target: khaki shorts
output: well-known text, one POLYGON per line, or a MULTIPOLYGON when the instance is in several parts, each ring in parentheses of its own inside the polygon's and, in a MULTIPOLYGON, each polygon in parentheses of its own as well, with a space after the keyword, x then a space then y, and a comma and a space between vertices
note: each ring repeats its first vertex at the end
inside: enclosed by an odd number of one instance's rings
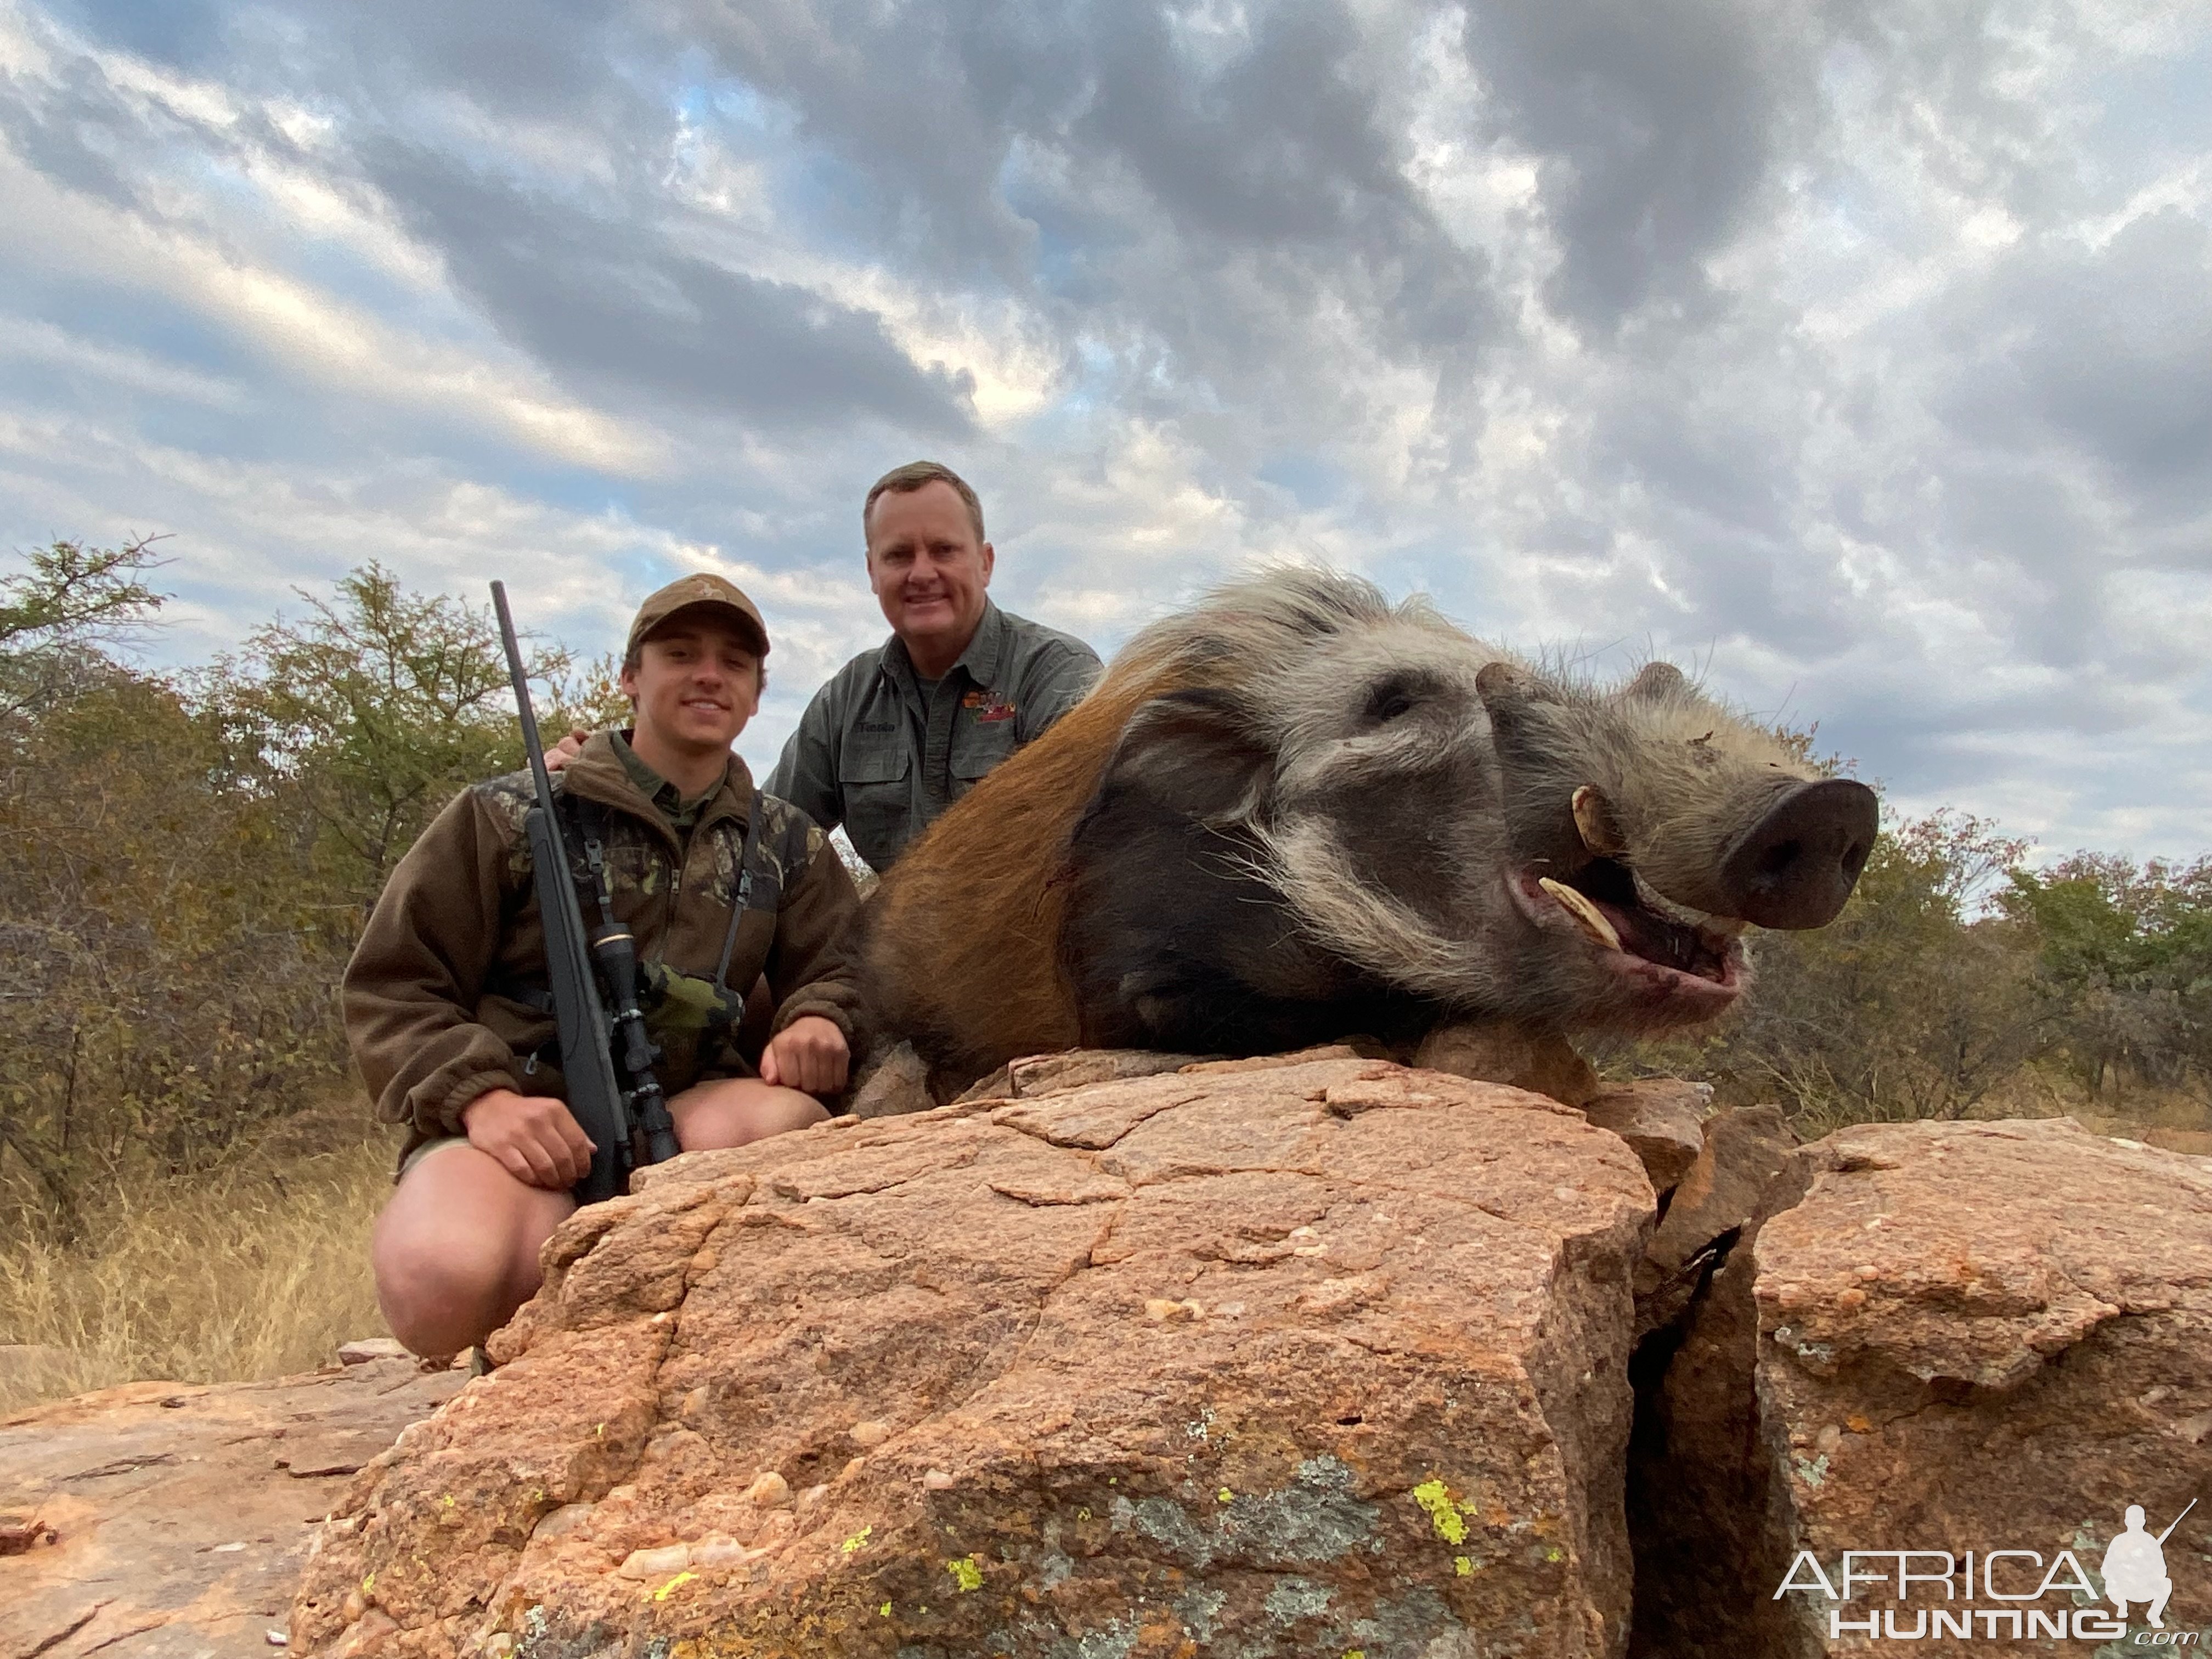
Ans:
POLYGON ((470 1144, 465 1135, 434 1137, 419 1145, 405 1156, 399 1166, 394 1177, 395 1184, 401 1180, 428 1155, 448 1146, 470 1144))

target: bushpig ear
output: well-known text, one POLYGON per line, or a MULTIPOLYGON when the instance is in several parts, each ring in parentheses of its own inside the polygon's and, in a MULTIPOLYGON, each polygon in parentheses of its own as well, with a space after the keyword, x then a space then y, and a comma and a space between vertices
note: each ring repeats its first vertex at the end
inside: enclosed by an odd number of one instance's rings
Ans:
POLYGON ((1127 722, 1101 777, 1091 811, 1118 793, 1136 793, 1194 818, 1218 823, 1249 817, 1256 811, 1273 774, 1273 755, 1251 736, 1233 699, 1222 691, 1198 689, 1165 694, 1141 704, 1127 722))
POLYGON ((1502 760, 1510 767, 1524 750, 1541 747, 1541 741, 1531 729, 1531 716, 1540 708, 1558 707, 1561 702, 1556 687, 1520 665, 1504 660, 1487 662, 1476 675, 1476 688, 1490 719, 1494 744, 1502 760))
POLYGON ((1625 688, 1622 695, 1655 701, 1680 690, 1686 682, 1680 670, 1670 663, 1662 660, 1655 660, 1645 665, 1625 688))
POLYGON ((1511 705, 1532 700, 1557 701, 1544 681, 1519 664, 1500 659, 1485 664, 1476 676, 1476 688, 1486 706, 1495 714, 1501 705, 1511 705))

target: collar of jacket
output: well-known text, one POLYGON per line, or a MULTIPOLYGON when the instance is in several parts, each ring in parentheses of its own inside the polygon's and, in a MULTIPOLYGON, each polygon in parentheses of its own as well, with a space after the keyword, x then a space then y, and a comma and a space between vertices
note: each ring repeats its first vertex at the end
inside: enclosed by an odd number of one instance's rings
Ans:
MULTIPOLYGON (((649 823, 673 850, 681 854, 683 844, 658 807, 640 790, 613 748, 611 733, 593 733, 558 775, 567 781, 565 787, 580 798, 588 799, 649 823)), ((691 830, 694 836, 724 817, 735 820, 742 830, 748 818, 753 788, 749 771, 741 757, 732 750, 720 786, 703 807, 691 830)))
MULTIPOLYGON (((977 686, 993 690, 998 675, 1007 657, 1006 642, 1012 627, 1002 612, 987 596, 984 611, 966 648, 946 672, 948 676, 956 669, 964 669, 977 686)), ((919 681, 903 641, 895 634, 885 642, 881 659, 884 672, 911 684, 919 681)))

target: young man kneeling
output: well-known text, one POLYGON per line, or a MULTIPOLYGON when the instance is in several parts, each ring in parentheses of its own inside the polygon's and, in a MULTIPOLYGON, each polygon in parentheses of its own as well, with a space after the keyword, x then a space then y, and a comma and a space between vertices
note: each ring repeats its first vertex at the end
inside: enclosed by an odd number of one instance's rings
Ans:
MULTIPOLYGON (((597 847, 615 920, 630 930, 659 991, 647 1023, 664 1056, 657 1068, 682 1150, 729 1147, 825 1118, 818 1097, 843 1088, 860 1004, 847 954, 860 904, 851 878, 823 832, 788 803, 757 793, 731 744, 758 707, 769 641, 757 610, 720 577, 683 578, 647 599, 631 626, 620 682, 635 712, 632 731, 596 735, 556 778, 556 793, 571 849, 597 847), (757 1076, 737 1049, 725 1012, 764 971, 778 1006, 757 1076), (752 876, 742 915, 736 914, 741 864, 752 876)), ((345 974, 343 1005, 349 1043, 384 1119, 410 1125, 393 1194, 375 1224, 371 1252, 380 1303, 392 1332, 413 1352, 445 1355, 481 1342, 538 1288, 538 1247, 575 1206, 568 1189, 586 1174, 594 1148, 565 1105, 525 814, 535 800, 526 771, 472 786, 449 805, 395 867, 345 974)), ((598 878, 586 860, 573 860, 587 932, 600 921, 598 878)))

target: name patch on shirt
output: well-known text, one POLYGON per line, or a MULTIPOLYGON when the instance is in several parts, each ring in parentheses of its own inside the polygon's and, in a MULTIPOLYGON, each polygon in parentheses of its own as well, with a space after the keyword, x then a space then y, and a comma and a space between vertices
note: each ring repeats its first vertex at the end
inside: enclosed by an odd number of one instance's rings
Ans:
POLYGON ((1015 717, 1017 707, 996 691, 972 690, 963 695, 961 702, 962 708, 975 711, 975 717, 979 723, 1002 721, 1015 717))

